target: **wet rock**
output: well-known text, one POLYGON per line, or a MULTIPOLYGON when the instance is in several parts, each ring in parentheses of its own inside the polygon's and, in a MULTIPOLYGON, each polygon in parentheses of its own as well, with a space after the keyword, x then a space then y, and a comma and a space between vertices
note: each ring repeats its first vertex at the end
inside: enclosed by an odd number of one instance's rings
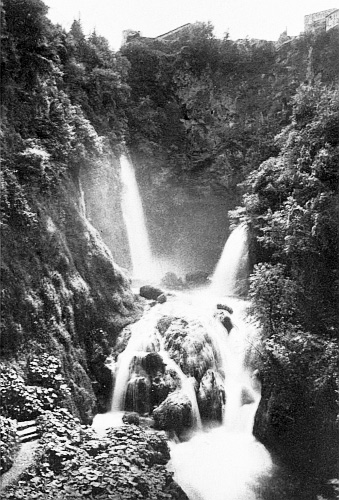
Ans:
POLYGON ((165 303, 167 300, 167 298, 165 294, 164 293, 160 295, 159 295, 157 299, 157 302, 161 304, 165 303))
POLYGON ((167 272, 161 281, 161 285, 167 288, 172 289, 181 289, 185 286, 181 278, 177 277, 176 273, 171 272, 167 272))
POLYGON ((173 431, 179 434, 186 428, 191 426, 193 421, 192 414, 192 406, 190 401, 187 396, 180 391, 176 391, 170 394, 169 394, 165 401, 153 412, 153 416, 155 424, 155 428, 169 431, 173 431))
POLYGON ((216 318, 219 320, 227 331, 229 334, 233 327, 234 326, 230 317, 224 310, 219 310, 221 311, 216 312, 214 316, 216 318))
POLYGON ((127 412, 123 415, 122 419, 123 423, 132 425, 140 425, 140 417, 138 413, 134 412, 127 412))
POLYGON ((225 401, 225 393, 224 384, 221 375, 213 370, 209 369, 202 378, 197 396, 197 400, 201 416, 203 419, 222 420, 222 412, 225 401))
POLYGON ((171 323, 164 335, 164 346, 170 357, 178 364, 185 375, 194 377, 199 382, 204 374, 209 368, 213 368, 217 361, 219 355, 206 329, 199 321, 190 319, 176 318, 171 323))
POLYGON ((169 316, 165 315, 160 318, 157 324, 157 327, 162 336, 167 330, 173 321, 177 319, 175 316, 169 316))
POLYGON ((142 366, 149 376, 154 377, 160 373, 160 374, 165 372, 165 364, 160 354, 156 352, 150 352, 143 358, 142 362, 142 366))
POLYGON ((145 285, 140 288, 140 296, 141 296, 149 300, 154 300, 156 301, 160 295, 164 294, 163 290, 160 289, 150 285, 145 285))
POLYGON ((180 380, 175 372, 171 370, 166 370, 165 374, 160 374, 152 378, 151 387, 151 404, 153 408, 159 406, 166 398, 170 392, 173 392, 179 388, 180 388, 180 380))
POLYGON ((218 303, 217 305, 217 309, 226 311, 230 314, 233 314, 233 309, 229 306, 225 304, 221 303, 218 303))

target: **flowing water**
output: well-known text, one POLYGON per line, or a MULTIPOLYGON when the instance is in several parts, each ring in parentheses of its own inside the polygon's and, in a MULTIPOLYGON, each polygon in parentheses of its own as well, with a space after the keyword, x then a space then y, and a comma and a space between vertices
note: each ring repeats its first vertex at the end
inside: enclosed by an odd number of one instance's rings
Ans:
MULTIPOLYGON (((115 381, 111 412, 97 419, 96 427, 114 425, 120 422, 122 413, 126 407, 127 395, 135 410, 140 399, 139 389, 143 391, 143 402, 147 401, 150 388, 149 376, 145 370, 145 360, 150 353, 158 353, 169 372, 174 372, 180 382, 179 389, 190 400, 193 416, 193 422, 190 438, 183 442, 171 441, 171 460, 168 466, 177 481, 191 500, 260 500, 260 483, 270 475, 273 467, 270 455, 262 444, 252 436, 254 418, 261 396, 260 383, 253 368, 245 365, 245 355, 256 329, 246 322, 244 311, 247 306, 244 302, 226 295, 235 293, 237 278, 247 265, 247 232, 245 226, 240 226, 231 234, 214 274, 210 288, 186 295, 182 294, 169 299, 167 303, 153 307, 140 321, 131 326, 131 335, 124 352, 120 354, 117 363, 114 367, 115 381), (182 325, 191 324, 193 341, 185 346, 184 357, 188 367, 197 359, 201 365, 211 369, 222 377, 226 396, 221 423, 202 425, 193 379, 184 373, 169 346, 165 335, 158 327, 160 317, 176 317, 182 325), (213 315, 221 294, 224 302, 233 309, 232 320, 233 327, 229 333, 213 315)), ((125 184, 127 177, 133 176, 130 164, 126 158, 122 161, 122 174, 125 184)), ((186 337, 182 337, 182 342, 187 342, 186 337)))
POLYGON ((133 277, 136 279, 149 279, 153 276, 154 270, 154 265, 146 224, 141 198, 138 187, 133 166, 126 155, 122 155, 120 159, 121 171, 121 179, 123 187, 121 204, 123 216, 127 232, 133 270, 133 277))
POLYGON ((233 230, 226 243, 224 249, 213 274, 211 286, 211 292, 215 294, 232 296, 237 294, 243 287, 248 275, 248 246, 247 227, 244 223, 233 230))

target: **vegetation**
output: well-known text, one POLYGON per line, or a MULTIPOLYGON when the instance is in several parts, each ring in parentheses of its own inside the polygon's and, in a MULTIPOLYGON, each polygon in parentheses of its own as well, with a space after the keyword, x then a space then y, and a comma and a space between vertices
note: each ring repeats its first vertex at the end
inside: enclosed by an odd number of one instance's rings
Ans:
POLYGON ((264 261, 255 266, 250 281, 250 297, 252 301, 252 311, 263 327, 264 341, 261 351, 265 356, 259 360, 267 386, 266 417, 273 419, 270 440, 280 441, 281 435, 290 440, 288 460, 293 462, 298 454, 303 456, 300 467, 319 475, 333 473, 337 457, 336 444, 339 434, 339 376, 337 362, 339 351, 338 338, 338 221, 339 95, 337 91, 318 84, 301 86, 293 99, 292 122, 275 138, 280 151, 277 157, 271 158, 250 174, 246 182, 247 191, 243 199, 243 206, 233 212, 233 216, 248 223, 255 238, 258 258, 264 261))
POLYGON ((36 462, 25 473, 18 485, 7 489, 4 498, 10 500, 26 498, 47 500, 52 499, 67 499, 71 500, 81 498, 90 499, 126 499, 135 500, 143 498, 158 499, 184 499, 188 498, 173 481, 172 474, 167 471, 165 465, 169 458, 168 444, 163 436, 147 433, 134 425, 127 425, 111 430, 105 438, 101 438, 90 428, 80 425, 80 422, 64 409, 46 413, 38 419, 38 429, 41 436, 40 444, 36 454, 36 462))
POLYGON ((14 420, 0 416, 0 473, 2 474, 12 467, 17 451, 19 447, 18 438, 16 430, 16 424, 14 420))

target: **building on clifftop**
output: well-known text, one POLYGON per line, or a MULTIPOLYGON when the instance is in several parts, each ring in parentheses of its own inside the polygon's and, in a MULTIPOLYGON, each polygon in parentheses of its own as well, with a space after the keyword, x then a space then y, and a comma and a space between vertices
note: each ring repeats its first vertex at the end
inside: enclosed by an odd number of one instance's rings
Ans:
POLYGON ((338 13, 338 9, 333 8, 307 15, 304 18, 304 29, 305 33, 312 32, 326 31, 338 25, 339 20, 338 13))

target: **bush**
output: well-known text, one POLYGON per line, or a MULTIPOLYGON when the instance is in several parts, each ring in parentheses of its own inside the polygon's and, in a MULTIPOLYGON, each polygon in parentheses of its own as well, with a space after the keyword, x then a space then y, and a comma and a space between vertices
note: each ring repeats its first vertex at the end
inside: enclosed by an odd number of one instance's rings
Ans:
POLYGON ((167 471, 165 465, 169 458, 168 446, 165 437, 147 433, 133 424, 111 429, 105 438, 100 438, 93 429, 81 425, 65 408, 50 412, 46 412, 37 419, 38 430, 41 434, 40 447, 36 456, 36 464, 27 471, 18 485, 7 488, 6 500, 13 500, 25 498, 46 500, 73 499, 77 498, 103 500, 110 498, 133 500, 144 498, 151 500, 172 499, 177 498, 183 500, 188 498, 173 481, 172 474, 167 471))
POLYGON ((13 420, 0 416, 0 472, 3 473, 7 471, 12 466, 17 450, 19 446, 19 442, 17 433, 16 424, 13 420))
POLYGON ((31 363, 29 371, 29 377, 45 384, 45 386, 31 385, 27 385, 22 377, 12 368, 6 368, 2 370, 0 381, 0 392, 2 404, 1 412, 6 417, 21 420, 25 420, 34 419, 44 411, 53 409, 61 403, 63 396, 67 393, 68 389, 61 376, 53 373, 55 366, 51 368, 51 373, 48 373, 48 369, 42 365, 40 367, 34 359, 31 363))

